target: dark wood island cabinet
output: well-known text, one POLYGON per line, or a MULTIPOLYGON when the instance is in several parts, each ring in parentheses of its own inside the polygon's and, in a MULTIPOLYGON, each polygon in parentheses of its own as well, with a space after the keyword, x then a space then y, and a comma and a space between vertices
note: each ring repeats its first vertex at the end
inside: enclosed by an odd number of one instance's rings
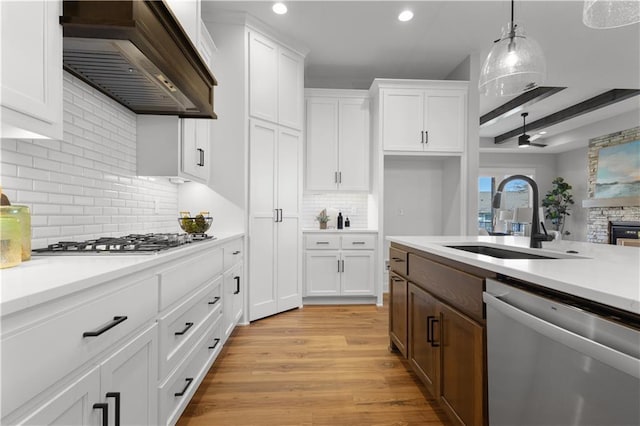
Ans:
POLYGON ((408 359, 409 364, 431 394, 440 404, 454 423, 464 425, 488 425, 487 406, 486 349, 485 312, 482 297, 486 278, 495 277, 495 273, 397 244, 392 242, 390 250, 390 308, 389 329, 391 350, 396 350, 408 359))

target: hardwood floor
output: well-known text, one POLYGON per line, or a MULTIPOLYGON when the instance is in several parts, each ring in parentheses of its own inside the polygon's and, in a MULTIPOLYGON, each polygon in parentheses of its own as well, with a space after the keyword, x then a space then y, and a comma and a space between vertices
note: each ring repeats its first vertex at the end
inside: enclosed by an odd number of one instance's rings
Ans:
POLYGON ((388 351, 388 307, 381 308, 371 305, 345 306, 308 306, 261 320, 244 327, 237 327, 179 421, 178 426, 243 425, 440 425, 448 424, 444 414, 430 397, 399 355, 388 351))

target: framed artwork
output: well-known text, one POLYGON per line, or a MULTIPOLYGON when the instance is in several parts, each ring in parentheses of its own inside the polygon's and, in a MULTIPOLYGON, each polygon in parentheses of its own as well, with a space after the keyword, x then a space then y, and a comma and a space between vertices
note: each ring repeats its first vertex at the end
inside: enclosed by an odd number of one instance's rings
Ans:
POLYGON ((597 169, 594 198, 605 198, 640 197, 640 140, 630 142, 603 148, 599 150, 598 155, 597 169))

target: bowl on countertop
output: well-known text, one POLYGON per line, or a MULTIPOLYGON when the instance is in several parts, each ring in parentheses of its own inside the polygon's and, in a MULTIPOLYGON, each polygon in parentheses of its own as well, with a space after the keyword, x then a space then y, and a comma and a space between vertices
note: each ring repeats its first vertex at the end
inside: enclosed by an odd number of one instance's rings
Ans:
POLYGON ((192 234, 203 234, 207 232, 211 226, 213 218, 209 216, 198 215, 194 217, 181 217, 177 219, 181 229, 187 233, 192 234))

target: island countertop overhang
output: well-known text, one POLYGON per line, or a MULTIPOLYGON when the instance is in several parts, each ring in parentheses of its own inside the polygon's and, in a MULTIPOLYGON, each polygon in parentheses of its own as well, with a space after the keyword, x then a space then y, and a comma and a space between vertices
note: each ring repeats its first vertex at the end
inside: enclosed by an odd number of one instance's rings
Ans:
POLYGON ((529 238, 510 236, 499 237, 491 236, 387 236, 388 241, 438 256, 494 272, 619 309, 635 314, 640 316, 640 252, 639 248, 567 241, 555 241, 543 244, 543 249, 529 249, 529 238), (563 258, 555 259, 501 259, 447 247, 451 245, 470 245, 477 244, 508 248, 530 253, 554 255, 563 258))

